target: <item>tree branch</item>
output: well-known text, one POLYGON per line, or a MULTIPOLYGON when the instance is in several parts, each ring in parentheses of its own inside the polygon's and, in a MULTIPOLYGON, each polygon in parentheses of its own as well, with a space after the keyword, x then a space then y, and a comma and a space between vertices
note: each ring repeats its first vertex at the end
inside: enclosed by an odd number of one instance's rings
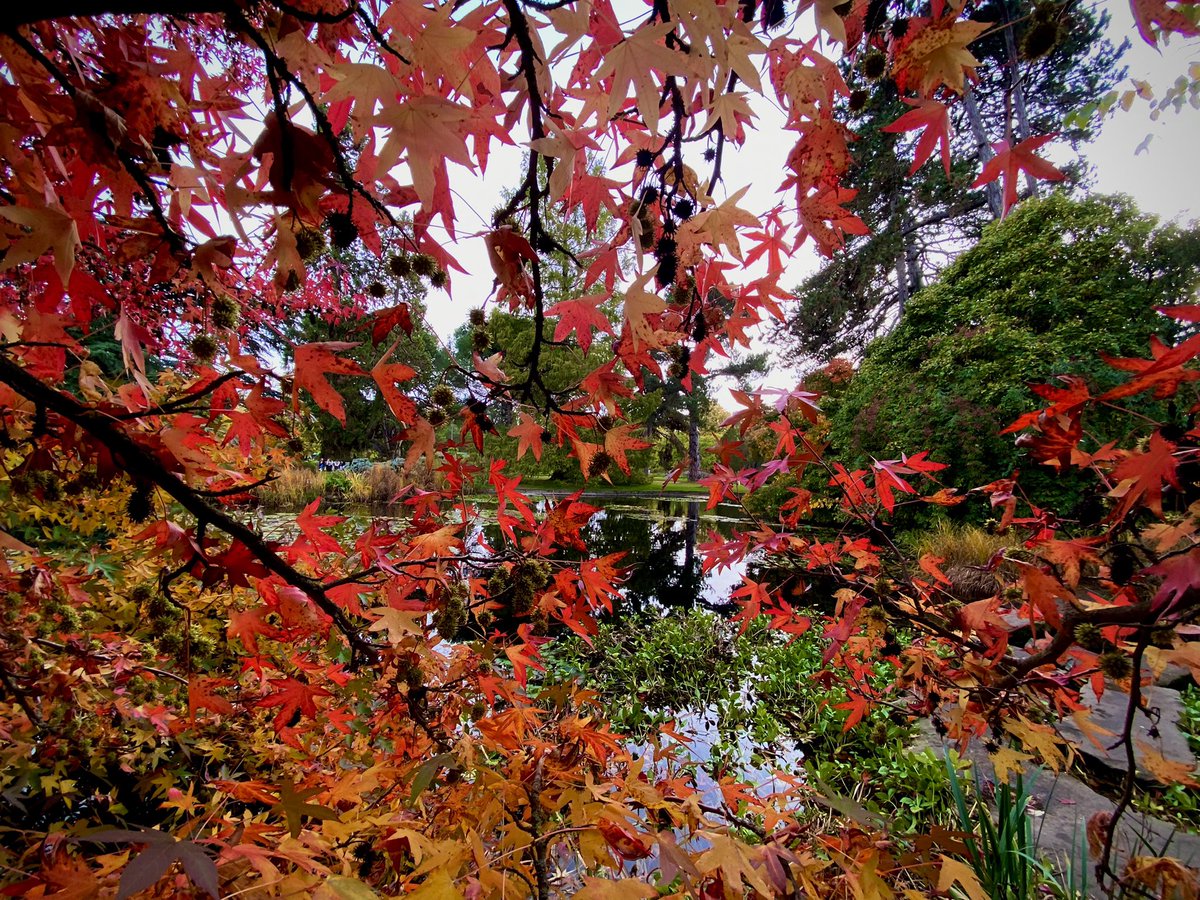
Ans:
POLYGON ((298 571, 275 552, 260 535, 210 503, 200 492, 190 487, 113 420, 39 380, 10 358, 0 355, 0 380, 25 398, 75 424, 108 448, 121 462, 126 471, 137 472, 141 479, 155 484, 173 498, 201 523, 211 525, 245 546, 267 569, 288 584, 302 591, 324 612, 329 616, 352 648, 356 661, 375 661, 377 648, 360 634, 359 630, 317 581, 298 571))

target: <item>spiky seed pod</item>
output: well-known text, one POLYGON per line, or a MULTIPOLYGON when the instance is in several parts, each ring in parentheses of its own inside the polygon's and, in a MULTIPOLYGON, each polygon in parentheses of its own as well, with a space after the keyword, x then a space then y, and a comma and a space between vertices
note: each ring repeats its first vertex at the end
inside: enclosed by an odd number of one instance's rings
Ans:
POLYGON ((172 614, 176 612, 163 594, 155 594, 146 605, 145 609, 147 617, 152 621, 157 623, 163 620, 177 618, 172 614))
POLYGON ((1161 628, 1152 632, 1150 639, 1152 645, 1160 649, 1170 649, 1174 647, 1176 638, 1175 631, 1171 628, 1161 628))
POLYGON ((211 321, 214 326, 221 329, 231 329, 237 326, 240 315, 240 306, 233 298, 222 294, 215 298, 211 307, 211 321))
POLYGON ((604 414, 599 417, 597 421, 598 428, 601 430, 606 431, 613 427, 614 421, 610 415, 604 414))
POLYGON ((1101 671, 1109 678, 1115 681, 1129 677, 1132 672, 1132 663, 1126 654, 1117 650, 1112 650, 1101 654, 1098 660, 1098 665, 1101 671))
POLYGON ((657 188, 653 187, 647 187, 642 194, 641 200, 643 204, 650 205, 656 202, 659 197, 659 192, 657 188))
POLYGON ((134 586, 130 593, 129 597, 131 601, 141 606, 148 604, 156 593, 153 585, 149 582, 141 582, 134 586))
POLYGON ((424 277, 431 277, 438 268, 437 262, 434 257, 428 254, 419 254, 412 258, 413 271, 419 276, 424 277))
POLYGON ((612 462, 610 455, 605 450, 599 450, 592 458, 589 463, 588 472, 588 477, 597 477, 603 475, 609 468, 612 462))
POLYGON ((430 424, 435 428, 439 427, 447 421, 447 416, 444 410, 434 406, 426 411, 425 417, 430 424))
POLYGON ((674 205, 673 210, 674 215, 681 221, 685 221, 693 215, 695 208, 692 201, 685 199, 677 201, 674 205))
POLYGON ((882 606, 874 604, 864 609, 863 614, 866 621, 877 623, 882 623, 887 621, 887 615, 882 606))
POLYGON ((886 74, 887 68, 887 62, 885 54, 878 50, 873 50, 864 56, 861 65, 861 69, 863 76, 872 81, 880 79, 886 74))
POLYGON ((543 441, 550 441, 553 439, 553 435, 548 429, 543 429, 541 433, 541 437, 543 441))
POLYGON ((182 651, 184 647, 183 636, 176 631, 172 630, 168 630, 160 634, 156 639, 156 644, 161 655, 168 656, 178 656, 182 651))
POLYGON ((306 262, 310 262, 325 251, 327 245, 325 237, 321 231, 311 228, 305 228, 296 233, 296 247, 298 255, 306 262))
POLYGON ((653 164, 655 156, 652 150, 642 149, 637 151, 635 159, 636 166, 640 168, 648 168, 653 164))
POLYGON ((1129 544, 1117 544, 1110 550, 1110 570, 1109 577, 1115 584, 1123 586, 1129 583, 1140 566, 1136 551, 1129 544))
POLYGON ((906 35, 910 25, 910 20, 907 18, 900 18, 893 21, 891 28, 893 38, 897 39, 901 39, 906 35))
POLYGON ((1093 652, 1097 652, 1103 647, 1105 642, 1103 638, 1099 627, 1091 623, 1084 622, 1076 625, 1073 632, 1074 640, 1082 647, 1093 652))
POLYGON ((472 308, 468 314, 468 321, 471 326, 476 329, 483 328, 486 324, 486 313, 484 309, 480 308, 472 308))
POLYGON ((673 238, 666 236, 662 236, 656 243, 653 249, 653 256, 660 261, 666 258, 675 258, 677 250, 677 243, 673 238))
POLYGON ((216 340, 210 335, 206 333, 199 333, 192 338, 189 344, 189 349, 197 361, 204 362, 209 362, 215 357, 218 347, 216 340))
POLYGON ((388 288, 380 281, 374 281, 368 285, 367 293, 374 298, 381 299, 387 296, 388 292, 388 288))
POLYGON ((448 275, 444 269, 439 268, 431 274, 429 278, 429 282, 432 287, 436 289, 444 289, 448 283, 448 275))
POLYGON ((708 335, 708 325, 706 319, 702 316, 697 316, 694 323, 692 331, 692 337, 698 343, 703 342, 708 335))
POLYGON ((395 254, 390 259, 388 264, 390 272, 397 278, 407 278, 413 271, 410 257, 406 254, 395 254))
POLYGON ((868 91, 864 89, 857 89, 852 91, 849 100, 849 108, 851 112, 855 113, 859 112, 865 108, 869 99, 870 95, 868 91))
POLYGON ((1020 49, 1022 57, 1027 60, 1033 60, 1043 57, 1052 51, 1059 41, 1060 33, 1058 22, 1054 20, 1035 21, 1022 38, 1020 49))
POLYGON ((40 473, 39 484, 41 489, 42 497, 45 501, 54 502, 61 498, 61 490, 62 484, 59 475, 55 472, 47 470, 40 473))
POLYGON ((1049 2, 1040 2, 1036 4, 1032 13, 1032 20, 1036 22, 1044 22, 1056 20, 1061 15, 1061 9, 1057 3, 1049 2))
POLYGON ((447 408, 453 405, 456 399, 453 391, 447 384, 439 384, 433 390, 431 394, 431 398, 434 404, 443 408, 447 408))
POLYGON ((641 230, 639 238, 639 244, 643 250, 649 250, 655 245, 654 222, 648 217, 638 217, 641 224, 641 230))
POLYGON ((657 268, 655 274, 656 283, 659 288, 663 288, 673 283, 677 276, 678 268, 677 258, 673 255, 664 257, 660 260, 657 268))
POLYGON ((467 620, 467 609, 462 595, 449 590, 442 600, 433 616, 433 624, 441 637, 448 641, 453 640, 467 620))
POLYGON ((342 212, 334 212, 327 215, 326 222, 329 230, 330 240, 337 249, 347 249, 359 238, 359 231, 349 214, 342 212))
POLYGON ((127 503, 127 516, 133 523, 140 523, 146 521, 152 514, 151 490, 149 485, 142 484, 137 486, 130 496, 127 503))
POLYGON ((468 715, 472 722, 476 722, 485 716, 487 711, 485 704, 480 701, 476 701, 471 707, 468 715))
POLYGON ((673 379, 680 381, 686 377, 687 373, 687 366, 678 361, 671 364, 668 369, 668 376, 673 379))
POLYGON ((487 349, 490 344, 490 337, 486 331, 481 329, 477 329, 472 332, 472 346, 475 351, 481 352, 487 349))
POLYGON ((302 453, 304 450, 304 443, 299 437, 293 437, 288 440, 286 445, 289 451, 295 453, 302 453))

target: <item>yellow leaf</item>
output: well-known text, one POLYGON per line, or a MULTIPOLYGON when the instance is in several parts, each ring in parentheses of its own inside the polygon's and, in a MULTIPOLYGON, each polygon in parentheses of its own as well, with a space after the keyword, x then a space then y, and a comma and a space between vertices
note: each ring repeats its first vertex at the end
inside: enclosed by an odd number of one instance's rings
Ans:
POLYGON ((990 755, 997 780, 1006 785, 1009 781, 1009 772, 1015 772, 1019 774, 1023 771, 1023 763, 1032 759, 1032 756, 1008 747, 1003 747, 990 755))
POLYGON ((710 245, 717 251, 723 246, 727 248, 732 256, 739 261, 743 259, 735 227, 753 227, 759 225, 759 219, 736 205, 749 189, 747 185, 727 199, 719 206, 693 217, 680 230, 678 239, 681 244, 689 237, 710 245))
POLYGON ((360 880, 344 876, 330 876, 319 886, 313 894, 313 900, 378 900, 379 895, 369 886, 360 880))
POLYGON ((957 882, 971 900, 990 900, 989 896, 980 883, 974 871, 967 864, 944 855, 940 855, 942 863, 939 874, 938 891, 947 894, 952 886, 957 882))
POLYGON ((899 80, 918 88, 924 95, 930 95, 941 84, 960 94, 964 92, 964 72, 973 71, 979 62, 965 47, 990 27, 991 23, 962 20, 948 26, 937 24, 926 25, 896 56, 894 70, 899 80))
POLYGON ((657 266, 634 281, 626 291, 623 304, 623 315, 629 327, 635 350, 643 343, 656 348, 660 345, 656 337, 656 330, 646 317, 665 311, 666 305, 662 299, 652 292, 645 290, 646 283, 656 274, 657 266))
POLYGON ((605 54, 604 61, 596 73, 596 80, 612 76, 612 87, 609 93, 609 117, 615 104, 618 109, 624 102, 632 85, 635 93, 637 107, 649 131, 656 133, 659 119, 660 88, 653 74, 656 70, 664 76, 689 74, 693 65, 688 55, 666 48, 663 38, 676 27, 674 23, 665 22, 652 26, 640 27, 636 33, 622 41, 605 54))
POLYGON ((657 891, 641 879, 632 878, 613 880, 584 877, 585 886, 573 895, 584 900, 644 900, 657 896, 657 891))
POLYGON ((10 240, 0 261, 0 272, 18 265, 35 261, 48 251, 53 249, 54 265, 63 285, 68 284, 74 263, 76 248, 81 244, 75 221, 65 212, 51 207, 34 207, 0 206, 0 216, 27 231, 10 240))
POLYGON ((1004 723, 1005 729, 1019 740, 1024 747, 1037 753, 1045 764, 1055 771, 1062 771, 1068 765, 1068 755, 1073 756, 1073 749, 1063 741, 1051 727, 1033 723, 1024 718, 1004 723), (1065 747, 1067 754, 1062 751, 1065 747))
POLYGON ((1155 779, 1164 784, 1179 784, 1191 787, 1200 787, 1200 783, 1195 778, 1196 763, 1194 759, 1185 762, 1167 759, 1145 742, 1138 740, 1137 745, 1141 753, 1140 761, 1143 767, 1149 771, 1155 779))
POLYGON ((440 869, 427 878, 416 890, 404 895, 409 900, 462 900, 463 894, 454 884, 448 872, 444 869, 440 869))

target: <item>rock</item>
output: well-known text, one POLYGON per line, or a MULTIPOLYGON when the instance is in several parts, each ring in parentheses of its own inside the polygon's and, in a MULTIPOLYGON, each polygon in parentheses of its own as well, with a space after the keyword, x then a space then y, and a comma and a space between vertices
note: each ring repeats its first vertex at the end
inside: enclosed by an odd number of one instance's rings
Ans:
MULTIPOLYGON (((1182 706, 1179 693, 1171 689, 1155 686, 1142 687, 1143 702, 1150 715, 1141 710, 1135 712, 1133 733, 1135 757, 1140 777, 1152 777, 1144 762, 1143 746, 1147 746, 1168 760, 1194 764, 1196 760, 1179 725, 1182 706)), ((1124 745, 1109 746, 1122 731, 1130 696, 1109 685, 1098 702, 1090 684, 1081 693, 1081 701, 1092 709, 1090 723, 1113 733, 1113 737, 1096 735, 1102 746, 1098 746, 1087 737, 1072 718, 1064 718, 1058 725, 1060 733, 1074 744, 1080 752, 1091 760, 1119 773, 1128 771, 1128 761, 1124 745)))
MULTIPOLYGON (((1045 859, 1062 876, 1071 868, 1077 872, 1086 866, 1090 884, 1094 884, 1093 869, 1099 859, 1081 859, 1081 854, 1086 855, 1086 829, 1088 820, 1098 813, 1111 813, 1117 805, 1095 791, 1079 779, 1067 773, 1054 773, 1038 765, 1027 762, 1023 768, 1024 781, 1030 796, 1030 816, 1034 818, 1032 829, 1039 857, 1045 859)), ((1112 867, 1117 872, 1131 856, 1163 854, 1174 857, 1191 866, 1200 866, 1200 835, 1179 831, 1170 823, 1128 809, 1118 824, 1112 867)), ((969 746, 965 756, 981 779, 995 781, 995 773, 982 742, 976 741, 969 746)), ((914 751, 930 750, 943 758, 948 746, 927 721, 921 721, 914 751)))

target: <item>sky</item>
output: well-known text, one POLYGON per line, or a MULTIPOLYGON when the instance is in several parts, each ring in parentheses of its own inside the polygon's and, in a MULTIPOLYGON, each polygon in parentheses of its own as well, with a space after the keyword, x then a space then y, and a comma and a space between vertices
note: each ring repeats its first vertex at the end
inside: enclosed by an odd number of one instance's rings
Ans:
MULTIPOLYGON (((1130 194, 1144 212, 1154 213, 1165 221, 1200 219, 1200 111, 1185 105, 1181 112, 1168 111, 1152 122, 1148 103, 1139 100, 1129 111, 1116 110, 1103 124, 1098 137, 1085 152, 1095 174, 1094 192, 1130 194)), ((491 211, 500 205, 502 192, 518 183, 523 164, 523 148, 501 147, 493 152, 485 177, 475 177, 451 163, 451 182, 455 185, 460 241, 448 248, 470 274, 454 273, 450 298, 433 293, 428 299, 427 322, 443 339, 448 339, 473 307, 479 306, 492 291, 492 275, 483 241, 491 211)), ((762 101, 753 106, 759 117, 744 146, 726 159, 724 184, 715 191, 717 202, 749 183, 750 189, 739 205, 754 214, 764 213, 782 200, 775 192, 779 178, 752 178, 753 173, 781 173, 795 135, 781 131, 782 113, 762 101)), ((1118 1, 1100 5, 1112 14, 1108 38, 1116 44, 1128 36, 1132 44, 1124 59, 1130 77, 1147 81, 1159 96, 1194 63, 1200 63, 1200 41, 1175 39, 1160 52, 1142 41, 1134 27, 1128 2, 1118 1)), ((810 242, 791 258, 781 283, 786 289, 796 286, 820 264, 810 242)), ((776 366, 769 381, 774 387, 794 383, 797 374, 776 366)), ((718 393, 718 401, 727 401, 727 388, 718 393)), ((613 177, 629 177, 628 168, 613 177)))

